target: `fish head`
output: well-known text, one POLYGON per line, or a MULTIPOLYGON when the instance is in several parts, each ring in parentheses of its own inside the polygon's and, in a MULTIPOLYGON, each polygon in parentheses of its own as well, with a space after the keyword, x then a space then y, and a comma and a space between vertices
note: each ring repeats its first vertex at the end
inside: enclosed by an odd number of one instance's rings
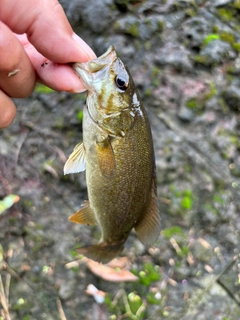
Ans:
POLYGON ((128 124, 132 122, 129 118, 128 114, 134 114, 134 108, 139 107, 138 99, 136 99, 137 95, 132 78, 127 68, 118 56, 113 45, 103 55, 93 60, 91 60, 85 63, 76 63, 72 66, 83 81, 88 91, 88 101, 87 103, 89 112, 93 119, 99 123, 103 122, 106 126, 107 122, 115 125, 116 121, 112 121, 114 117, 115 120, 121 118, 121 122, 126 119, 128 124))

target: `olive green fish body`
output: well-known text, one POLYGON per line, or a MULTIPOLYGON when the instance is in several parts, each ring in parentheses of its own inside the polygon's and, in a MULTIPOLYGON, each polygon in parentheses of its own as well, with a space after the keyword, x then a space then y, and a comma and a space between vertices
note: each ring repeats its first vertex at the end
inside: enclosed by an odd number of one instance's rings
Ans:
POLYGON ((107 53, 93 62, 94 78, 89 80, 85 64, 82 71, 77 68, 89 90, 87 102, 83 114, 83 145, 77 147, 73 154, 69 159, 70 163, 66 163, 66 173, 72 172, 71 168, 76 171, 77 160, 82 159, 82 152, 84 156, 89 201, 84 204, 82 209, 72 216, 70 220, 78 223, 97 224, 101 227, 102 237, 98 245, 78 249, 77 251, 92 259, 102 262, 107 262, 119 254, 131 230, 135 228, 138 237, 144 244, 148 245, 155 241, 159 234, 160 222, 156 199, 155 165, 152 139, 150 127, 146 112, 141 103, 131 77, 128 71, 116 55, 114 48, 110 48, 107 53), (102 60, 107 63, 105 67, 99 66, 102 60), (120 79, 116 85, 117 75, 120 79), (97 73, 101 75, 102 79, 98 77, 97 73), (119 90, 117 84, 121 85, 119 90))

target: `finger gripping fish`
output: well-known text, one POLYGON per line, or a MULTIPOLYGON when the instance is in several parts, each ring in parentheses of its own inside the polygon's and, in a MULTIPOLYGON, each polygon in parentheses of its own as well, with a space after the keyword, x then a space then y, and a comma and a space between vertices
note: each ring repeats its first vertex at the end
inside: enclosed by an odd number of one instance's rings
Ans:
POLYGON ((130 231, 134 228, 139 239, 145 245, 149 245, 157 239, 160 231, 160 218, 156 198, 156 185, 154 152, 151 131, 146 112, 140 101, 139 96, 127 67, 123 63, 117 55, 115 49, 111 46, 106 53, 94 60, 83 63, 75 63, 73 67, 88 89, 87 103, 83 111, 83 143, 77 145, 64 166, 64 174, 79 172, 86 169, 86 177, 89 200, 84 202, 81 209, 70 217, 69 220, 76 223, 100 226, 102 234, 99 244, 87 247, 76 249, 76 251, 94 260, 105 263, 117 256, 122 250, 130 231))

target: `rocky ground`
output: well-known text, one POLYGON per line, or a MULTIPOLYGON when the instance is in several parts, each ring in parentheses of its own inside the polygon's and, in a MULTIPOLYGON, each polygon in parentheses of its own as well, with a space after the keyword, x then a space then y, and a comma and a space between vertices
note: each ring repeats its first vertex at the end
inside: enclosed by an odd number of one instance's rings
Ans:
POLYGON ((100 238, 99 229, 71 224, 67 217, 77 210, 87 195, 84 174, 63 176, 63 166, 72 149, 82 139, 81 118, 85 95, 73 95, 63 92, 52 92, 39 85, 30 98, 16 101, 18 108, 17 118, 10 127, 0 132, 0 200, 11 194, 16 194, 21 199, 0 215, 0 319, 22 320, 133 319, 236 320, 240 318, 240 260, 239 256, 240 228, 239 210, 240 206, 240 116, 240 54, 240 2, 224 0, 135 1, 112 0, 62 1, 62 5, 75 31, 100 55, 111 45, 115 46, 122 60, 128 65, 149 115, 155 144, 159 203, 162 220, 162 230, 158 240, 152 248, 146 250, 132 232, 120 259, 106 269, 95 265, 76 255, 73 248, 78 245, 90 244, 100 238), (90 284, 103 292, 96 292, 90 284))

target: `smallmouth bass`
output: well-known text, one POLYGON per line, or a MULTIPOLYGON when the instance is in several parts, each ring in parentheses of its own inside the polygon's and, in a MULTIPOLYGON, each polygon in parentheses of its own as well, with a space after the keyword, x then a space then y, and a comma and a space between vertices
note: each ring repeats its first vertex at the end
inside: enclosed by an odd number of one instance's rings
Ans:
POLYGON ((99 244, 76 249, 76 251, 91 259, 105 263, 113 259, 123 250, 125 241, 133 227, 139 239, 145 245, 151 245, 157 238, 160 231, 160 218, 157 205, 156 191, 155 161, 151 131, 146 112, 140 101, 140 99, 132 78, 127 68, 117 55, 112 45, 105 54, 93 60, 83 63, 76 63, 72 66, 84 82, 88 92, 86 105, 83 111, 83 142, 77 145, 64 166, 64 174, 79 172, 86 170, 87 187, 89 200, 84 202, 81 209, 70 217, 69 220, 76 223, 100 226, 102 234, 99 244))

